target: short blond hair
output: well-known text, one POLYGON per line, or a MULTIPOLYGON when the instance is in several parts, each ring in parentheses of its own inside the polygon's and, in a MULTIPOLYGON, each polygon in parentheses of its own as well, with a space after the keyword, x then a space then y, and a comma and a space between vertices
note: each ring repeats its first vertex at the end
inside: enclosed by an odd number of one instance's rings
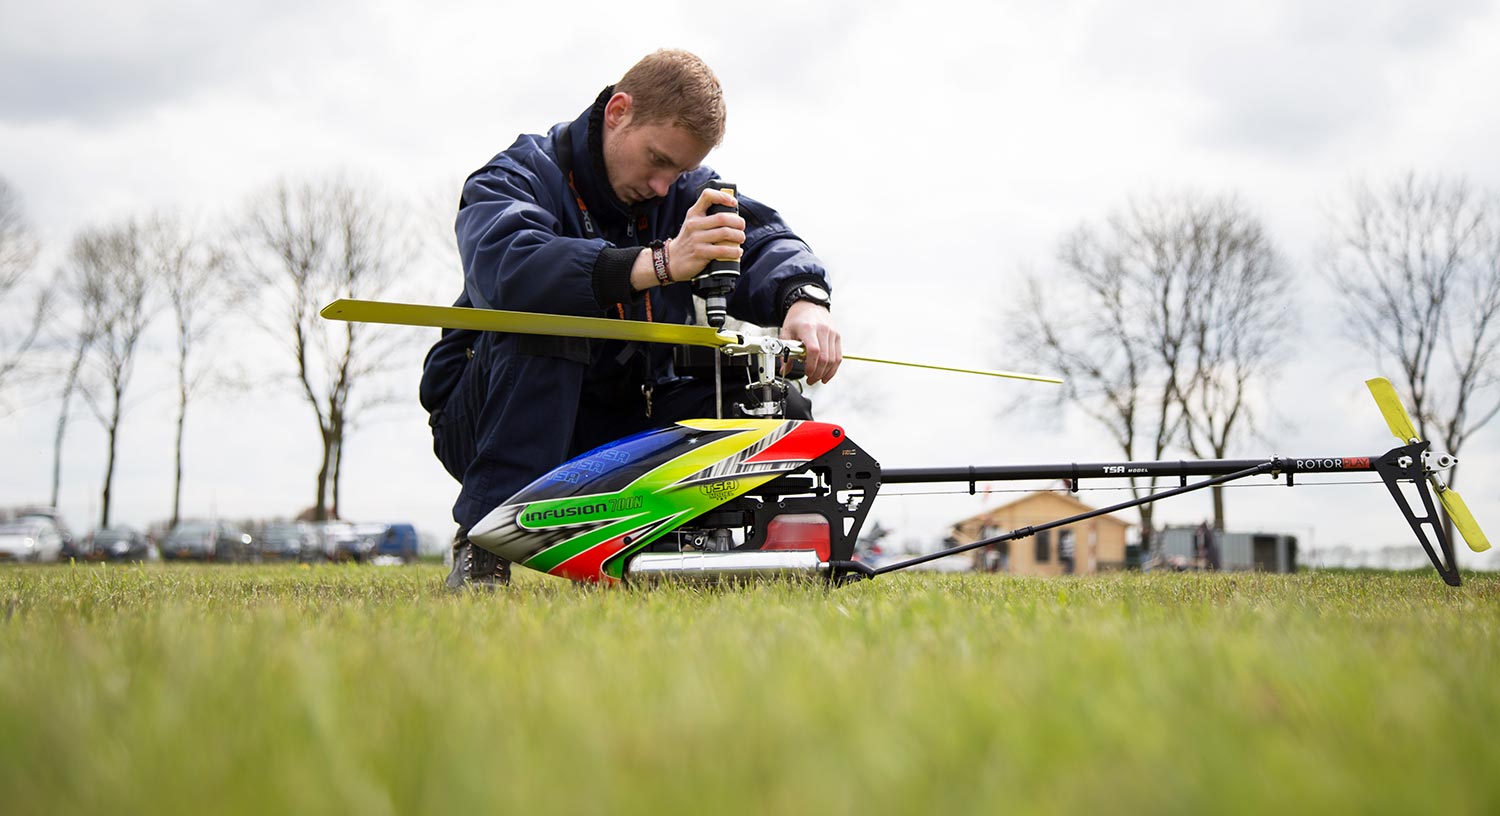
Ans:
POLYGON ((710 147, 719 146, 724 135, 726 110, 721 86, 713 71, 696 55, 683 50, 661 49, 645 57, 628 70, 615 87, 616 92, 630 94, 634 113, 640 123, 668 122, 684 129, 710 147))

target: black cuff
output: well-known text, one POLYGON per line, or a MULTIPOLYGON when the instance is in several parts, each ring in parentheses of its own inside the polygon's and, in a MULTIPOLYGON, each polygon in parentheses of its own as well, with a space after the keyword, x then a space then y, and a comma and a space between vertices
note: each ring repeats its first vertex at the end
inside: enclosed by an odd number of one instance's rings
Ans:
POLYGON ((777 291, 775 306, 777 317, 777 325, 784 323, 789 304, 785 303, 792 291, 806 284, 814 284, 831 292, 831 288, 824 276, 813 273, 800 273, 791 276, 780 284, 777 291))
POLYGON ((630 280, 631 271, 636 259, 641 251, 641 247, 623 248, 605 246, 598 254, 592 272, 592 283, 594 296, 601 307, 607 307, 617 303, 631 302, 638 294, 631 285, 630 280))

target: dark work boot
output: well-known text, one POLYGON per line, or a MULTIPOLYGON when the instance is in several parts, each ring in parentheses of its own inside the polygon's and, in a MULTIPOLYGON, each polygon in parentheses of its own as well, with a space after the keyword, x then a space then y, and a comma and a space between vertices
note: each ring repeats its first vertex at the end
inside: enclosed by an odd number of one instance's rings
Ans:
POLYGON ((453 562, 452 569, 444 584, 451 590, 461 590, 467 588, 480 588, 493 589, 507 585, 510 579, 510 562, 482 548, 472 544, 461 532, 455 539, 453 547, 453 562))

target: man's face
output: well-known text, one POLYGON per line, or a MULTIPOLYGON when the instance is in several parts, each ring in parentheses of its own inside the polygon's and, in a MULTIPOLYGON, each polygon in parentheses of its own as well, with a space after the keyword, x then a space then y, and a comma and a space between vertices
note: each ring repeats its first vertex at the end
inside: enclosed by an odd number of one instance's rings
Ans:
POLYGON ((628 96, 617 94, 606 109, 603 149, 606 169, 615 195, 621 202, 632 206, 653 198, 664 196, 682 173, 698 167, 711 149, 683 128, 663 122, 636 123, 629 108, 628 96), (625 103, 620 111, 616 106, 616 100, 624 97, 625 103))

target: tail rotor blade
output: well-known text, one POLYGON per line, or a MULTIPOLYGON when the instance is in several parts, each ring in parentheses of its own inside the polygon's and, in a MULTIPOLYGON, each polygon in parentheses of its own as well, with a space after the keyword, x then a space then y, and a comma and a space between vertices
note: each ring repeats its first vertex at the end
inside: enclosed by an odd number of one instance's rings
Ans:
POLYGON ((1365 381, 1391 431, 1403 444, 1421 440, 1415 426, 1391 383, 1386 378, 1378 377, 1365 381))
POLYGON ((1439 492, 1439 498, 1446 514, 1473 552, 1482 552, 1490 549, 1490 543, 1462 498, 1456 491, 1450 488, 1439 492))

